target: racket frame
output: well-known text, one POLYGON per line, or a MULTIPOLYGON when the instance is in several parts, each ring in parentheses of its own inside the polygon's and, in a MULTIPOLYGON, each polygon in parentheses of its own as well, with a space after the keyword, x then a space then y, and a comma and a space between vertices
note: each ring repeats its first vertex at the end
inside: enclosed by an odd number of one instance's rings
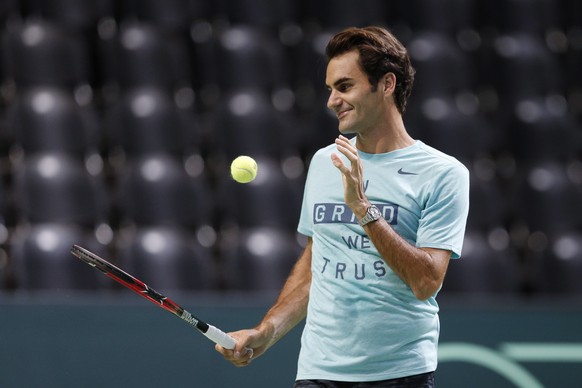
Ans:
POLYGON ((221 330, 197 318, 171 299, 150 287, 145 283, 90 251, 78 245, 72 245, 71 252, 73 255, 89 265, 97 269, 112 279, 135 292, 155 304, 185 321, 194 327, 201 333, 214 342, 227 349, 234 349, 236 344, 236 340, 225 333, 221 330))

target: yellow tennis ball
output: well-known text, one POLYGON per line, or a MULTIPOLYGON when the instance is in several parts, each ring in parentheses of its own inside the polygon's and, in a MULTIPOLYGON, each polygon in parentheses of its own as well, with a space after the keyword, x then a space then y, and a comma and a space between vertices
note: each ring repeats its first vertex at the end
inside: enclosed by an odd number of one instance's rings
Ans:
POLYGON ((240 156, 232 161, 231 166, 231 172, 232 178, 236 181, 240 183, 248 183, 252 181, 256 178, 258 170, 258 166, 255 160, 248 156, 240 156))

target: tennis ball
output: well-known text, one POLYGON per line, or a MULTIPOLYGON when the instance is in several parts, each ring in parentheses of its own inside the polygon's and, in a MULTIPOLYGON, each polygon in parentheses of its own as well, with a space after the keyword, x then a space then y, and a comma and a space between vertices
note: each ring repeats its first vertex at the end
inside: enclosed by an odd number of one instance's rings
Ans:
POLYGON ((248 156, 239 156, 232 161, 231 166, 231 172, 232 178, 236 181, 240 183, 248 183, 252 181, 256 178, 258 170, 258 166, 255 160, 248 156))

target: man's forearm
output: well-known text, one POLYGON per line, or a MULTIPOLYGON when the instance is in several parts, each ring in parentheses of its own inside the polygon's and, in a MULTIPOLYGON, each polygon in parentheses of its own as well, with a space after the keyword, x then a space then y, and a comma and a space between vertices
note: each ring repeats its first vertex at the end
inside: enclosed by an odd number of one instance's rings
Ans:
POLYGON ((415 247, 398 235, 384 219, 365 225, 364 229, 385 261, 391 268, 412 290, 418 299, 424 300, 434 294, 439 288, 443 281, 451 252, 438 249, 424 249, 415 247))
POLYGON ((267 313, 257 328, 262 331, 265 330, 271 335, 271 346, 284 336, 294 327, 305 318, 309 299, 309 291, 311 283, 311 259, 312 255, 311 246, 312 242, 310 238, 305 249, 295 265, 275 303, 267 313))

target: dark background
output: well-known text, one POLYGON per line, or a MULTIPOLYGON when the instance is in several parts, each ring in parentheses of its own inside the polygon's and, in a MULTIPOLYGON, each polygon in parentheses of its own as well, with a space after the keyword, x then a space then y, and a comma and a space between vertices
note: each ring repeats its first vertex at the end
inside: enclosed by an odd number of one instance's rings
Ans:
POLYGON ((110 289, 72 264, 66 254, 72 241, 90 246, 163 288, 217 290, 278 289, 304 242, 295 232, 306 169, 315 150, 332 142, 337 133, 337 120, 327 112, 323 49, 330 35, 348 26, 380 24, 390 28, 407 46, 418 73, 405 120, 411 135, 460 159, 472 171, 471 206, 463 261, 452 265, 445 291, 534 295, 579 293, 582 289, 581 199, 582 177, 582 83, 580 75, 582 47, 580 2, 543 0, 471 1, 204 1, 183 0, 147 1, 3 0, 1 9, 0 182, 0 288, 9 291, 55 288, 110 289), (243 153, 258 159, 261 172, 257 180, 249 185, 233 184, 228 171, 230 160, 243 153))
MULTIPOLYGON (((102 312, 114 315, 127 292, 68 254, 73 243, 92 249, 163 292, 188 295, 186 302, 197 306, 199 293, 217 298, 216 309, 202 310, 229 330, 258 320, 271 300, 260 299, 257 314, 238 320, 220 315, 222 299, 238 294, 239 308, 279 289, 306 240, 295 232, 305 176, 312 154, 337 136, 337 120, 327 112, 323 48, 331 35, 346 27, 377 24, 389 27, 408 49, 418 74, 404 122, 413 136, 460 159, 471 170, 471 207, 462 259, 451 263, 440 298, 446 327, 446 302, 452 298, 460 312, 451 325, 486 314, 489 307, 509 298, 519 315, 530 306, 564 306, 565 316, 579 313, 582 271, 582 5, 578 0, 395 0, 330 1, 254 0, 0 0, 0 300, 4 303, 0 314, 15 320, 3 340, 27 337, 18 322, 31 322, 30 311, 46 304, 41 316, 59 326, 78 313, 93 316, 91 305, 114 304, 102 312), (259 161, 259 177, 249 185, 236 184, 229 177, 229 161, 244 153, 259 161)), ((479 342, 479 333, 486 328, 473 321, 475 337, 462 339, 479 342)), ((547 341, 581 342, 576 335, 547 341)), ((495 348, 500 340, 494 332, 487 346, 495 348)), ((59 354, 53 339, 47 342, 51 354, 59 354)), ((181 324, 169 317, 168 330, 181 324)), ((15 350, 13 341, 2 352, 15 350)), ((87 334, 76 333, 81 344, 87 334)))

